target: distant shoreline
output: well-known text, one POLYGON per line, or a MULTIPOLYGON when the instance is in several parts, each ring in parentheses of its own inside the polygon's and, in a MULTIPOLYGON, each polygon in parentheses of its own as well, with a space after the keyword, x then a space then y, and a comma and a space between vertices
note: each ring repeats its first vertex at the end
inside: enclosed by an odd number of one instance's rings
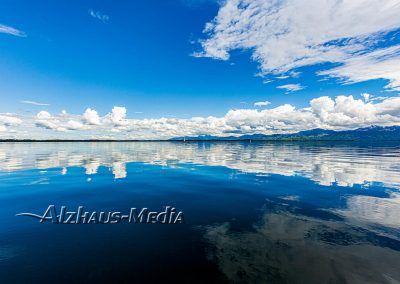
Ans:
POLYGON ((42 140, 10 140, 6 139, 4 140, 0 140, 0 143, 39 143, 54 142, 59 143, 72 142, 76 143, 105 142, 173 142, 171 143, 180 142, 186 143, 197 142, 258 142, 256 143, 263 142, 370 142, 400 142, 400 139, 394 140, 381 140, 377 139, 373 140, 361 140, 353 139, 355 140, 344 139, 340 139, 336 140, 332 139, 279 139, 262 140, 252 139, 235 139, 229 140, 223 139, 219 140, 215 139, 211 140, 158 140, 89 140, 54 140, 50 139, 42 140))
POLYGON ((318 128, 295 133, 283 134, 274 134, 270 135, 260 134, 256 134, 236 136, 225 136, 227 137, 205 135, 195 136, 187 136, 175 137, 167 139, 11 139, 0 139, 0 143, 3 142, 55 142, 186 142, 270 142, 361 142, 365 143, 372 142, 400 142, 400 126, 389 126, 385 127, 377 126, 371 126, 364 128, 360 128, 353 130, 348 130, 338 131, 322 129, 318 128))

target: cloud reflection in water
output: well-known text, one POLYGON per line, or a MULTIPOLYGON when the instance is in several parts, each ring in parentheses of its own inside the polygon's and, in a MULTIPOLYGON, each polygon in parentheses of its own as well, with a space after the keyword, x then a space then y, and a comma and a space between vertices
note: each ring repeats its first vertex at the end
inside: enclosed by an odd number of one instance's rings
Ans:
POLYGON ((215 261, 230 283, 354 283, 399 283, 400 275, 398 265, 400 261, 399 248, 393 249, 387 238, 377 236, 371 237, 372 232, 342 222, 320 219, 294 213, 282 206, 265 212, 259 222, 255 224, 253 230, 236 232, 230 229, 230 223, 219 224, 205 227, 205 239, 211 246, 209 257, 215 261))
MULTIPOLYGON (((345 145, 337 146, 291 143, 177 143, 170 142, 160 143, 147 143, 142 143, 0 143, 0 171, 12 171, 30 169, 66 168, 76 166, 85 168, 87 176, 96 174, 100 165, 111 168, 115 178, 127 178, 126 163, 137 162, 167 166, 179 163, 190 163, 211 166, 223 166, 246 173, 267 174, 275 174, 287 176, 303 176, 321 185, 331 185, 335 183, 340 186, 367 185, 372 182, 381 183, 387 187, 400 188, 400 146, 376 147, 371 148, 345 145)), ((68 170, 63 170, 64 175, 68 170)))

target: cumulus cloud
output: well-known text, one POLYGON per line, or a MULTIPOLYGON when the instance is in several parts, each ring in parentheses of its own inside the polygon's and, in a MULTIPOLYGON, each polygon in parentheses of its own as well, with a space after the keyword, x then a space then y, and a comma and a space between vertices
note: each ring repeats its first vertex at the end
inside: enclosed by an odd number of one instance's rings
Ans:
POLYGON ((298 68, 323 63, 331 63, 340 64, 336 68, 320 71, 319 75, 343 78, 347 83, 351 83, 380 78, 389 80, 388 89, 399 89, 400 83, 400 74, 398 70, 400 54, 400 45, 384 40, 387 33, 400 28, 400 3, 396 0, 384 0, 380 1, 370 0, 341 1, 337 0, 313 0, 309 1, 295 0, 227 0, 220 8, 216 17, 210 22, 206 24, 204 32, 208 37, 200 41, 202 47, 201 51, 194 53, 194 56, 228 60, 230 56, 230 52, 236 49, 243 49, 252 51, 252 59, 258 62, 263 75, 272 74, 278 76, 288 76, 288 73, 298 68), (380 47, 381 42, 385 42, 385 47, 380 47))
POLYGON ((67 129, 71 130, 75 130, 84 129, 84 125, 81 122, 77 121, 72 120, 68 121, 67 125, 67 129))
POLYGON ((49 112, 45 111, 41 111, 36 115, 37 119, 42 120, 48 119, 51 118, 51 114, 49 112))
MULTIPOLYGON (((38 138, 43 138, 46 134, 32 128, 42 128, 62 133, 53 135, 67 139, 164 139, 179 136, 195 136, 205 134, 219 136, 236 136, 244 134, 267 134, 290 133, 318 128, 334 130, 342 130, 353 129, 375 125, 385 126, 400 125, 400 96, 377 99, 362 93, 358 98, 353 96, 338 96, 334 98, 323 96, 311 100, 308 106, 299 109, 290 104, 285 104, 272 108, 247 108, 230 110, 222 117, 209 116, 205 117, 194 117, 185 119, 173 118, 157 118, 133 119, 127 117, 127 108, 120 106, 115 106, 111 112, 102 117, 93 109, 88 108, 82 115, 78 115, 66 113, 51 114, 46 111, 40 111, 35 117, 25 117, 13 115, 0 115, 0 124, 7 129, 9 125, 15 132, 13 137, 20 137, 25 132, 38 138)), ((258 102, 255 107, 268 105, 268 102, 258 102)))
POLYGON ((36 122, 36 126, 39 127, 51 130, 57 130, 57 126, 54 122, 45 120, 39 120, 36 122))
POLYGON ((103 22, 104 22, 104 23, 109 21, 109 16, 98 11, 95 11, 91 9, 89 9, 88 12, 90 16, 103 22))
POLYGON ((10 26, 5 26, 7 25, 0 24, 0 33, 8 34, 11 35, 19 37, 26 37, 26 34, 24 32, 10 26))
POLYGON ((65 131, 65 128, 60 126, 59 124, 59 120, 58 120, 54 117, 48 112, 46 111, 40 111, 36 116, 35 124, 37 127, 44 128, 50 130, 65 131))
POLYGON ((115 126, 123 126, 128 124, 128 122, 126 119, 127 109, 124 107, 122 107, 114 106, 110 115, 110 118, 112 122, 115 126))
POLYGON ((269 101, 261 101, 263 102, 258 102, 254 103, 254 106, 257 107, 267 106, 271 104, 269 101))
POLYGON ((92 108, 87 108, 84 113, 82 117, 85 123, 89 124, 90 125, 100 125, 100 118, 97 112, 97 111, 90 109, 92 108))
POLYGON ((288 92, 292 92, 297 91, 304 89, 304 87, 299 84, 285 84, 287 85, 283 85, 276 87, 280 89, 284 89, 288 91, 288 92))
POLYGON ((21 119, 10 114, 1 114, 0 117, 0 133, 6 133, 4 132, 10 133, 14 133, 15 131, 13 128, 20 126, 22 124, 22 120, 21 119))
POLYGON ((0 115, 0 124, 4 124, 6 126, 11 126, 20 125, 22 122, 23 121, 19 118, 13 116, 7 115, 0 115))
MULTIPOLYGON (((389 117, 385 117, 377 106, 370 103, 366 103, 363 101, 354 99, 353 96, 338 96, 334 101, 328 97, 322 97, 314 99, 310 102, 313 111, 319 120, 320 127, 325 128, 333 128, 342 126, 355 127, 358 125, 375 124, 375 123, 380 124, 384 123, 385 119, 389 119, 389 117)), ((396 120, 399 118, 392 117, 396 120)))

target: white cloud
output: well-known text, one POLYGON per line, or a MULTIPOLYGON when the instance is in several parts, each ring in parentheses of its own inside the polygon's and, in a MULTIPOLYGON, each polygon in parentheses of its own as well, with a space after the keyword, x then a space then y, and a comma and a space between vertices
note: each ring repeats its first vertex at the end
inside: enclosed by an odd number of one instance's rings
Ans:
POLYGON ((4 124, 6 126, 13 126, 20 125, 22 122, 23 121, 19 118, 13 116, 7 115, 0 115, 0 123, 4 124))
POLYGON ((60 121, 58 117, 52 116, 49 112, 45 111, 41 111, 34 117, 35 126, 49 130, 53 130, 61 132, 63 132, 67 131, 67 127, 60 121))
POLYGON ((90 125, 100 125, 100 118, 97 112, 97 111, 90 109, 92 108, 87 108, 84 113, 83 116, 83 118, 84 122, 90 125))
POLYGON ((371 94, 366 93, 362 93, 361 95, 364 99, 365 102, 368 102, 369 101, 371 96, 369 95, 371 94))
MULTIPOLYGON (((82 115, 66 114, 52 114, 43 110, 33 117, 10 115, 0 115, 0 124, 3 128, 12 127, 13 132, 9 137, 40 138, 47 137, 69 139, 163 139, 180 136, 195 136, 205 134, 219 136, 226 136, 258 133, 263 134, 290 133, 318 128, 338 130, 354 129, 374 125, 387 126, 396 125, 400 126, 400 96, 385 98, 378 100, 371 99, 367 100, 361 98, 357 99, 352 96, 338 96, 334 98, 326 96, 321 96, 310 101, 309 106, 302 108, 297 108, 289 104, 285 104, 272 108, 247 108, 230 110, 223 116, 194 117, 185 119, 175 118, 153 118, 137 119, 127 118, 127 109, 121 106, 113 108, 111 112, 101 118, 95 110, 88 108, 82 115), (43 132, 43 128, 49 130, 56 130, 43 132)), ((266 102, 258 102, 265 105, 266 102)))
POLYGON ((22 101, 19 101, 24 104, 28 104, 38 106, 49 106, 49 104, 45 103, 41 103, 33 101, 26 100, 22 101))
POLYGON ((210 22, 206 24, 204 31, 208 38, 201 40, 202 50, 193 56, 208 57, 224 60, 228 60, 232 50, 239 49, 251 50, 253 59, 260 64, 261 74, 272 74, 280 76, 285 76, 296 68, 323 63, 332 63, 341 64, 336 68, 325 70, 318 74, 343 78, 349 83, 381 78, 390 80, 388 89, 399 89, 400 85, 399 61, 400 55, 400 44, 381 48, 377 44, 385 40, 385 35, 389 32, 400 28, 400 3, 396 0, 384 0, 380 1, 372 0, 312 0, 308 1, 298 0, 227 0, 220 8, 217 16, 210 22))
POLYGON ((288 92, 292 92, 297 91, 304 89, 304 87, 299 84, 287 84, 285 85, 277 86, 277 88, 282 89, 284 89, 288 91, 288 92))
POLYGON ((26 34, 24 32, 10 26, 5 26, 7 25, 0 24, 0 33, 3 33, 15 36, 22 37, 26 37, 26 34))
POLYGON ((36 122, 36 126, 39 127, 44 128, 50 130, 57 130, 58 127, 57 126, 54 122, 45 120, 39 120, 36 122))
POLYGON ((7 129, 4 125, 0 125, 0 132, 6 132, 7 130, 7 129))
POLYGON ((124 107, 122 107, 114 106, 110 115, 110 118, 112 122, 115 126, 123 126, 128 124, 126 117, 127 109, 124 107))
POLYGON ((109 21, 109 16, 98 11, 95 11, 91 9, 89 9, 89 15, 96 19, 100 20, 100 21, 104 22, 104 23, 109 21))
POLYGON ((385 86, 386 89, 391 90, 400 90, 400 44, 392 47, 377 50, 366 54, 355 56, 344 61, 344 64, 338 67, 331 69, 318 72, 318 74, 334 77, 344 78, 344 83, 355 83, 375 79, 385 79, 389 80, 389 84, 385 86))
POLYGON ((51 118, 52 117, 50 113, 46 111, 41 111, 35 116, 39 119, 43 119, 42 120, 51 118))
POLYGON ((79 130, 84 128, 84 126, 81 122, 72 120, 68 121, 67 125, 67 129, 72 130, 79 130))
POLYGON ((36 120, 35 125, 38 127, 44 128, 50 130, 57 130, 61 131, 64 129, 58 125, 58 120, 55 119, 49 112, 45 111, 40 111, 36 116, 36 120))
POLYGON ((254 103, 254 106, 257 107, 267 106, 271 104, 269 101, 261 101, 263 102, 258 102, 254 103))
POLYGON ((265 79, 261 82, 264 84, 268 84, 274 81, 274 80, 265 79))
POLYGON ((283 76, 277 76, 274 78, 279 79, 286 79, 290 77, 286 75, 281 75, 283 76))

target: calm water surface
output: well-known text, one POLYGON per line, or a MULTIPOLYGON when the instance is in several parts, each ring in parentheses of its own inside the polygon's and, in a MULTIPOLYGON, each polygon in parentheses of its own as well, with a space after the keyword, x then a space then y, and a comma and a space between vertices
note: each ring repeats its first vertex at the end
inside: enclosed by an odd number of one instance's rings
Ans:
POLYGON ((400 283, 400 144, 380 145, 287 143, 208 143, 150 142, 144 143, 0 143, 0 283, 160 283, 294 283, 400 283), (42 213, 51 204, 74 210, 81 205, 88 211, 128 211, 132 207, 145 207, 159 211, 169 204, 184 212, 185 224, 84 224, 62 225, 14 215, 21 212, 42 213))

